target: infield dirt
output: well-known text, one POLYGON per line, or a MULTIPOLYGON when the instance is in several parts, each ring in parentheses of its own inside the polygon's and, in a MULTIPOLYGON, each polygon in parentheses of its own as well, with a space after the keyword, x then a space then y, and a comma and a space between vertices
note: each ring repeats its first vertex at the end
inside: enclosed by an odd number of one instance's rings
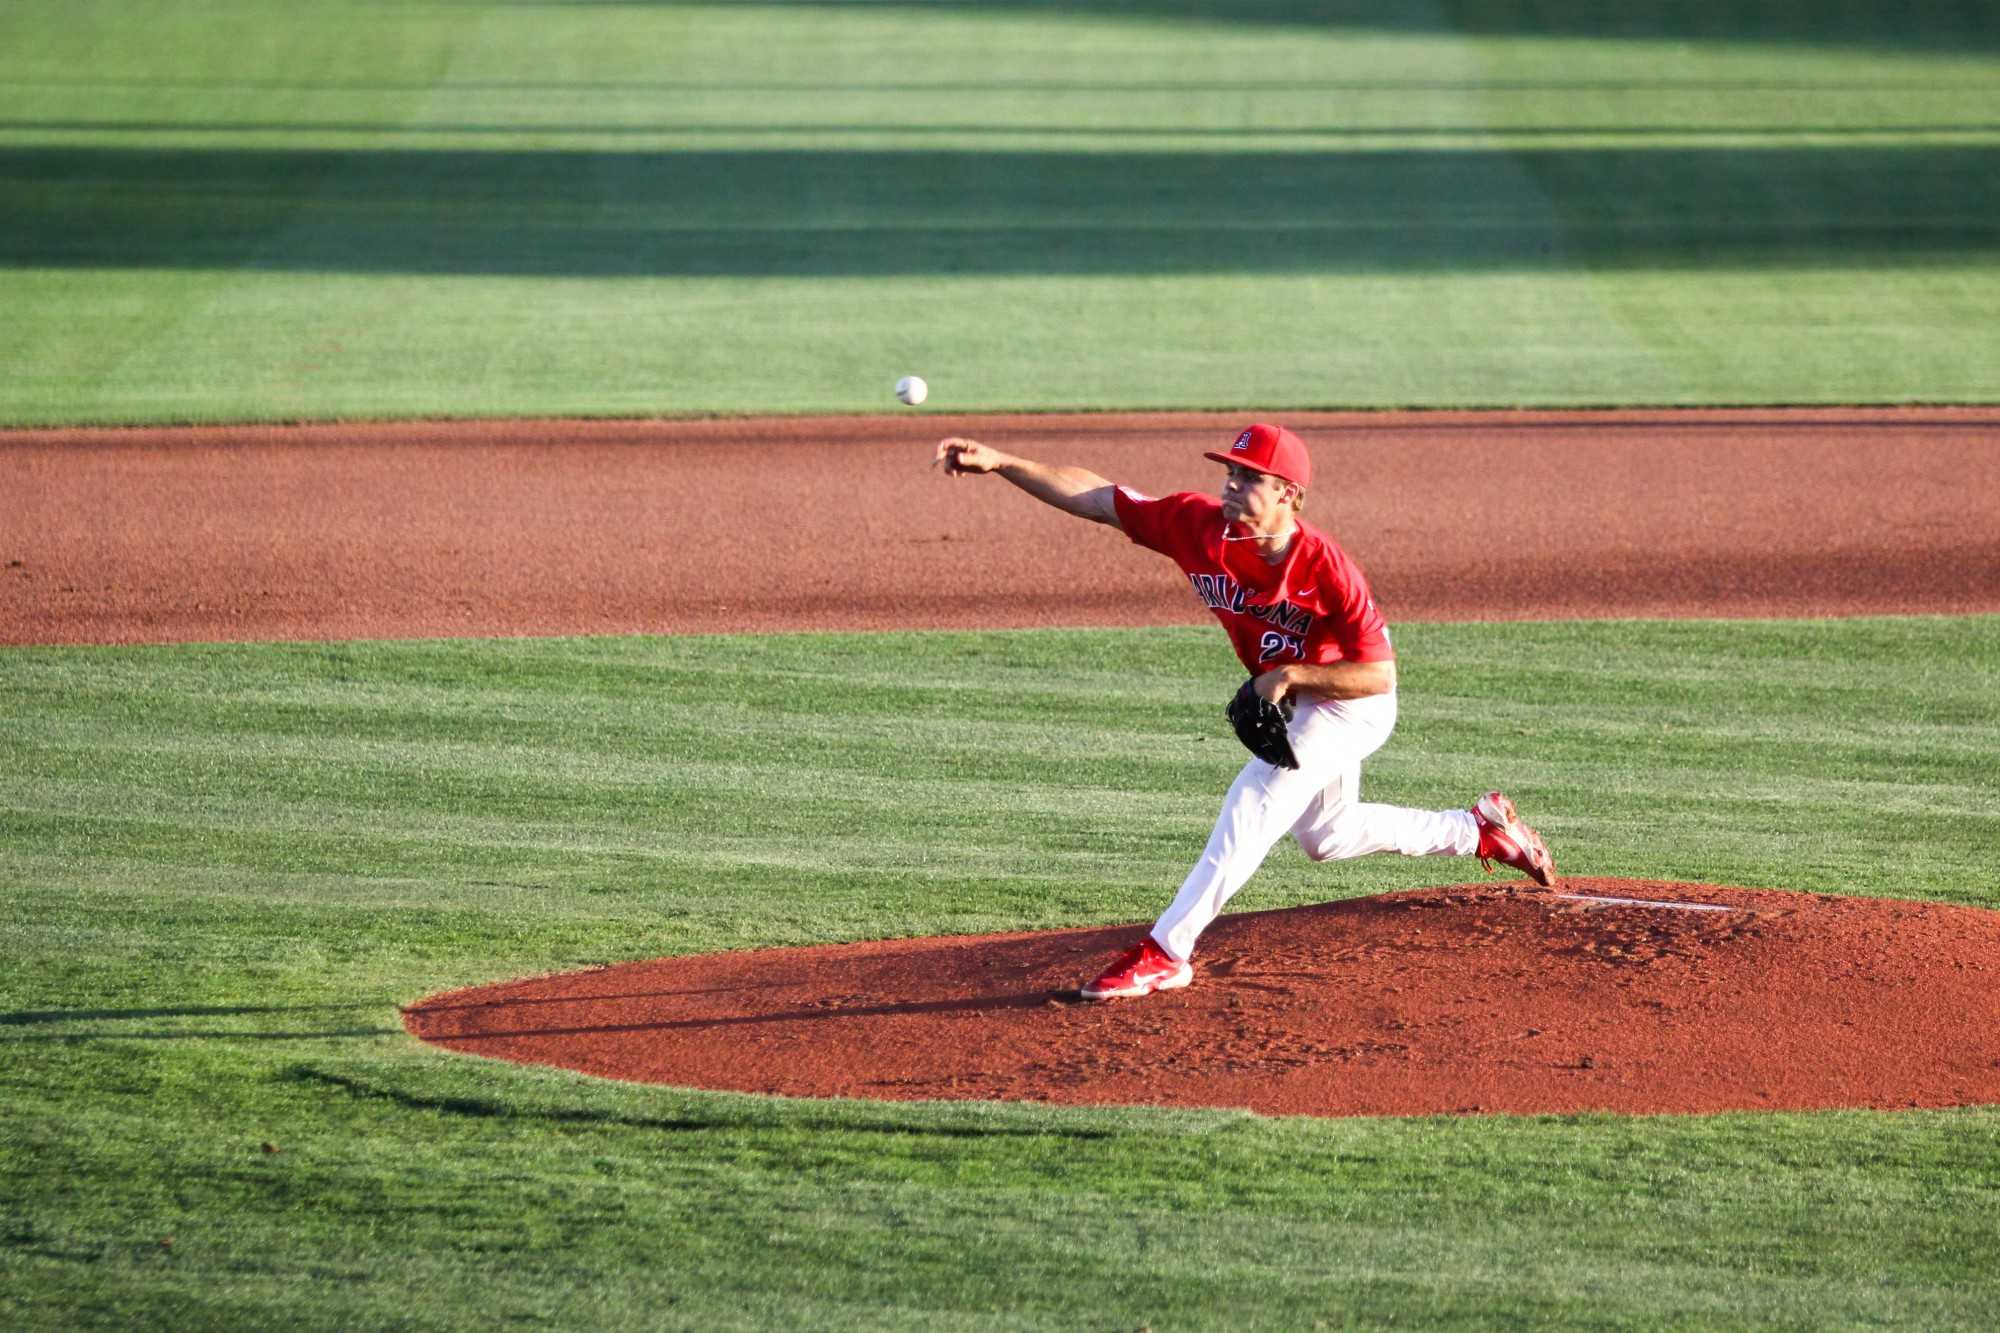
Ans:
MULTIPOLYGON (((0 643, 117 643, 487 635, 1196 624, 1209 618, 1171 569, 1109 529, 1089 527, 1028 502, 1004 483, 945 479, 928 466, 940 435, 971 434, 1010 450, 1084 465, 1148 493, 1214 488, 1217 469, 1200 455, 1241 428, 1241 416, 951 417, 910 411, 897 417, 686 422, 527 422, 0 433, 0 643)), ((1389 620, 1495 620, 1614 616, 1788 616, 2000 612, 2000 412, 1990 408, 1895 411, 1286 415, 1314 449, 1317 478, 1306 512, 1359 559, 1389 620)))

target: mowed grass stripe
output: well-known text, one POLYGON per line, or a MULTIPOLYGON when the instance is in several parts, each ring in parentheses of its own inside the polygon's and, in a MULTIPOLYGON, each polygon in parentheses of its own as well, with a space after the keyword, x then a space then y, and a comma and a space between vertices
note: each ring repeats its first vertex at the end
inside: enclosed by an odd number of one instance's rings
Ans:
MULTIPOLYGON (((661 640, 637 649, 594 641, 15 653, 8 658, 11 808, 70 842, 142 840, 163 860, 250 857, 265 868, 340 868, 345 839, 365 840, 370 874, 435 873, 461 854, 491 867, 514 854, 553 865, 583 857, 585 881, 651 862, 689 868, 759 860, 838 870, 948 869, 956 847, 992 868, 1023 851, 1016 823, 1036 828, 1041 857, 1075 871, 1099 847, 1109 878, 1171 884, 1239 758, 1216 717, 1228 679, 1199 629, 1138 635, 917 636, 888 647, 860 635, 770 640, 661 640), (468 675, 457 691, 437 679, 462 666, 468 675), (1130 670, 1103 668, 1129 647, 1130 670)), ((1883 837, 1951 850, 1950 822, 1980 819, 1993 774, 1993 622, 1905 620, 1816 627, 1720 624, 1698 633, 1670 626, 1405 627, 1405 713, 1397 737, 1369 767, 1374 798, 1448 806, 1495 782, 1529 801, 1576 869, 1702 876, 1702 848, 1734 849, 1720 867, 1758 883, 1787 884, 1792 866, 1776 857, 1745 865, 1736 827, 1767 838, 1790 821, 1835 852, 1852 879, 1797 888, 1891 887, 1877 850, 1883 837), (1812 823, 1846 807, 1870 812, 1848 848, 1812 823), (1518 646, 1503 672, 1490 643, 1506 636, 1518 646), (1887 673, 1911 687, 1885 695, 1887 673)), ((1382 875, 1435 874, 1439 863, 1316 870, 1349 892, 1382 875)))
MULTIPOLYGON (((263 1122, 290 1130, 275 1161, 214 1131, 176 1144, 170 1163, 186 1180, 170 1193, 146 1162, 120 1201, 176 1232, 172 1264, 100 1238, 116 1224, 90 1188, 69 1191, 74 1229, 41 1228, 16 1249, 31 1294, 87 1256, 95 1294, 149 1308, 286 1309, 311 1328, 421 1299, 403 1322, 463 1328, 495 1315, 565 1319, 581 1308, 609 1326, 750 1326, 777 1313, 807 1323, 1075 1328, 1082 1303, 1135 1326, 1286 1327, 1321 1314, 1336 1322, 1400 1319, 1478 1327, 1503 1319, 1630 1327, 1663 1322, 1905 1322, 1971 1327, 1995 1308, 1991 1276, 1969 1265, 1994 1231, 1977 1182, 1996 1162, 1993 1113, 1676 1118, 1654 1120, 1269 1122, 1225 1113, 1066 1113, 1007 1108, 821 1107, 619 1088, 477 1063, 312 1055, 245 1083, 263 1122), (398 1242, 389 1252, 356 1233, 353 1215, 394 1218, 398 1242), (235 1209, 225 1230, 206 1215, 225 1202, 235 1209)), ((49 1168, 89 1182, 102 1165, 49 1141, 49 1168)), ((93 1110, 76 1126, 118 1144, 134 1128, 128 1118, 93 1110)))

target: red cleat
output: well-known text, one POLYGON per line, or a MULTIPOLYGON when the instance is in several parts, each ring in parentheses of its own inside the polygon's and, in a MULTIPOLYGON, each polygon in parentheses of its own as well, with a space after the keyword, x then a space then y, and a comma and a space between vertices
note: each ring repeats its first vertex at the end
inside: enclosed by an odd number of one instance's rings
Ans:
POLYGON ((1555 869, 1552 857, 1540 836, 1520 818, 1509 798, 1496 790, 1482 796, 1471 809, 1479 828, 1479 840, 1476 853, 1490 874, 1494 860, 1525 873, 1544 888, 1554 884, 1555 869))
POLYGON ((1121 956, 1099 979, 1082 989, 1082 997, 1091 1000, 1144 996, 1157 990, 1169 990, 1187 986, 1193 979, 1192 965, 1169 957, 1150 936, 1121 956))

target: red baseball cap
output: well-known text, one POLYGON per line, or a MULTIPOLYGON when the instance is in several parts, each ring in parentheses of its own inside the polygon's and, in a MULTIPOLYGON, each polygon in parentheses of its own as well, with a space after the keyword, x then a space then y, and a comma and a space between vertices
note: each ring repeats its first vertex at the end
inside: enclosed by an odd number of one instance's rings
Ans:
POLYGON ((1226 464, 1236 464, 1295 483, 1301 487, 1310 487, 1311 461, 1303 441, 1291 431, 1276 425, 1256 423, 1239 433, 1228 453, 1209 451, 1203 457, 1226 464))

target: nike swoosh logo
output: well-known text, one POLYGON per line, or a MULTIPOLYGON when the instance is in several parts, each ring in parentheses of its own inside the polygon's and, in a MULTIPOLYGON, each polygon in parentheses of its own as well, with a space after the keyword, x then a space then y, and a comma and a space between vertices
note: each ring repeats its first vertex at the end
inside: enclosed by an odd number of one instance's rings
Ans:
POLYGON ((1310 596, 1316 591, 1316 587, 1306 587, 1308 588, 1299 589, 1296 595, 1301 597, 1310 596))

